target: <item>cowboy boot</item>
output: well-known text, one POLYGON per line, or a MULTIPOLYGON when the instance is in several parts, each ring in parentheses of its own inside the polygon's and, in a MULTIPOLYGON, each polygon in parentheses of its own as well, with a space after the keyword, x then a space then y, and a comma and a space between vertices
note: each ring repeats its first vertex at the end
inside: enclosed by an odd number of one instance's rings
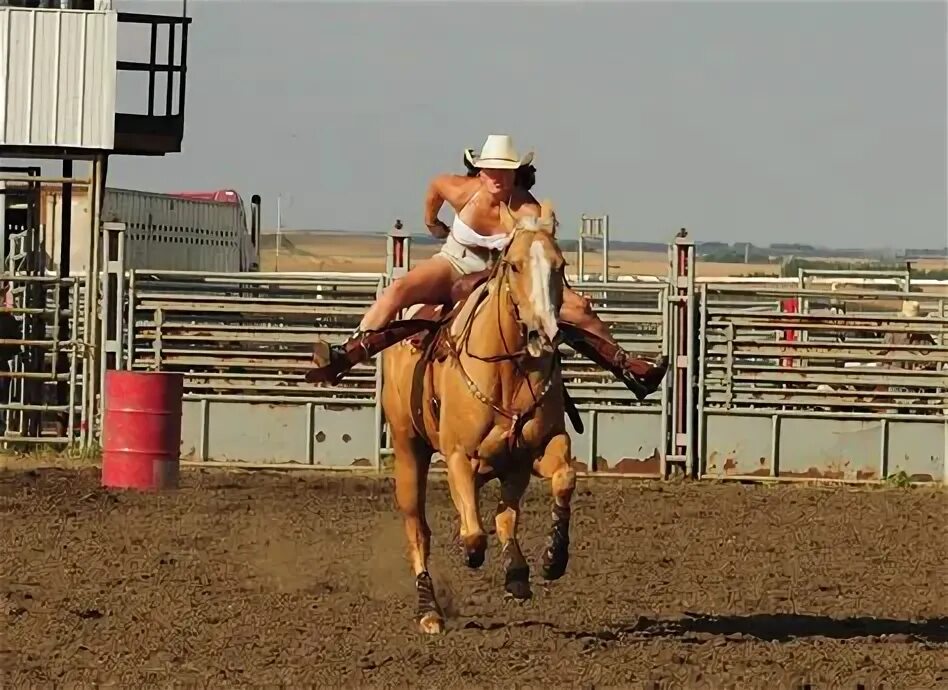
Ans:
POLYGON ((345 343, 334 345, 318 339, 313 347, 312 363, 316 366, 305 374, 305 379, 309 384, 338 383, 348 371, 358 364, 366 362, 380 352, 393 345, 424 330, 434 327, 438 323, 428 320, 417 319, 411 320, 394 321, 382 329, 368 331, 356 330, 345 343))
POLYGON ((656 391, 665 375, 668 367, 668 359, 662 355, 652 364, 645 360, 634 357, 618 345, 592 333, 572 325, 560 322, 560 327, 566 341, 574 350, 616 376, 636 397, 640 401, 656 391))

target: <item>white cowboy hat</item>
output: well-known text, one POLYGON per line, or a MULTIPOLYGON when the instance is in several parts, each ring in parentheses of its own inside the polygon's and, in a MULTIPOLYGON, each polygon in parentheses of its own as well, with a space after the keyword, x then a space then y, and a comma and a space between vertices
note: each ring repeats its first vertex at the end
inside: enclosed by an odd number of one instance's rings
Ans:
POLYGON ((919 302, 912 300, 907 300, 902 302, 901 315, 907 318, 918 318, 920 314, 920 307, 919 302))
POLYGON ((516 169, 532 162, 534 155, 532 151, 521 157, 514 146, 512 138, 508 135, 491 134, 486 139, 479 156, 473 157, 472 164, 476 167, 484 169, 516 169))

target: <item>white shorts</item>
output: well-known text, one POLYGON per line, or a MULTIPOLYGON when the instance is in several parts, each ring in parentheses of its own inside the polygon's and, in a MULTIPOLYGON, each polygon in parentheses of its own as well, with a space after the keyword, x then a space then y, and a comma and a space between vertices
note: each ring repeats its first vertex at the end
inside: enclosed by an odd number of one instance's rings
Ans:
POLYGON ((449 234, 440 250, 435 255, 447 260, 458 273, 462 276, 480 272, 491 268, 501 253, 486 248, 465 246, 456 239, 453 234, 449 234))

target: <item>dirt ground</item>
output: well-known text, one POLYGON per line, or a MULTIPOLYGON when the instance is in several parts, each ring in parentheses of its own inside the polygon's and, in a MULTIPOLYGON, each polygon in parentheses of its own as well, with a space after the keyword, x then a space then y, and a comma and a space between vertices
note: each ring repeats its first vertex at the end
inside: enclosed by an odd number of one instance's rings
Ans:
MULTIPOLYGON (((948 686, 948 620, 944 492, 933 489, 872 489, 582 481, 575 500, 570 567, 564 579, 546 586, 535 576, 551 505, 545 484, 534 482, 528 497, 521 541, 534 566, 534 599, 522 606, 504 600, 495 541, 482 571, 466 571, 453 540, 456 522, 446 485, 440 478, 430 490, 429 507, 434 536, 434 574, 450 617, 447 633, 434 639, 413 632, 413 584, 404 555, 405 540, 388 481, 297 473, 241 473, 204 470, 184 471, 180 491, 162 496, 107 492, 99 488, 97 468, 0 471, 0 687, 9 688, 109 683, 125 687, 311 685, 342 687, 711 687, 715 688, 844 687, 932 688, 948 686)), ((497 492, 491 487, 484 494, 483 513, 491 516, 497 492)))

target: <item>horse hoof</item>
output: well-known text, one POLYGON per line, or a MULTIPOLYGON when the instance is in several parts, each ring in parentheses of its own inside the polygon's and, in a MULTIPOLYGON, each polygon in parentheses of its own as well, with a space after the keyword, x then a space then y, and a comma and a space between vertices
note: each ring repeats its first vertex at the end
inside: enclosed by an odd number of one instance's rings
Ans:
POLYGON ((544 555, 542 570, 542 575, 546 580, 551 581, 559 579, 565 574, 569 558, 568 552, 564 552, 557 554, 547 551, 544 555))
POLYGON ((428 612, 419 619, 419 627, 421 632, 427 634, 441 634, 444 630, 444 621, 440 614, 436 612, 428 612))
POLYGON ((520 568, 507 572, 505 580, 505 589, 508 595, 514 599, 522 601, 532 598, 532 593, 529 580, 529 568, 520 568))
POLYGON ((466 564, 468 568, 477 569, 481 567, 484 563, 486 550, 470 549, 466 549, 466 564))
POLYGON ((475 569, 479 568, 484 564, 485 560, 487 545, 487 539, 486 535, 481 534, 469 541, 464 541, 464 549, 466 564, 468 568, 475 569))

